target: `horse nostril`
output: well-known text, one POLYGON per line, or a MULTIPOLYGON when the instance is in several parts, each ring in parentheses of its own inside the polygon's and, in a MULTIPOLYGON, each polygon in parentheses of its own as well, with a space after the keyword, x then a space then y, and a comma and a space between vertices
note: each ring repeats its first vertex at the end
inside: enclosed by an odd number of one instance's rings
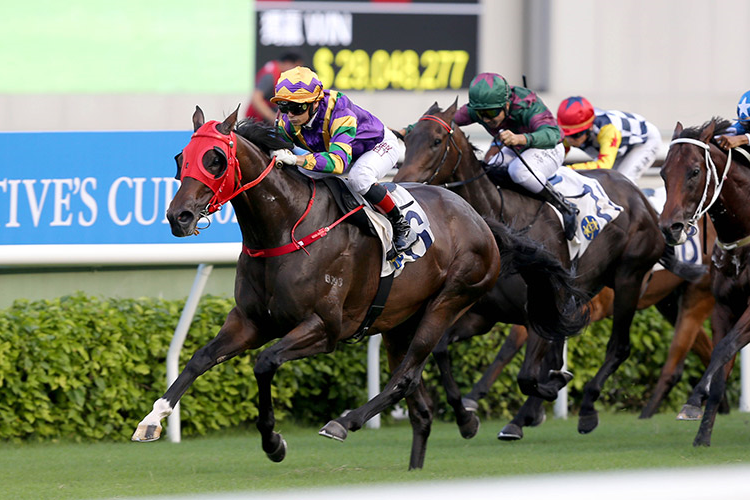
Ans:
POLYGON ((681 233, 684 229, 684 224, 680 222, 676 222, 671 225, 670 230, 674 233, 672 234, 677 234, 681 233))
POLYGON ((191 222, 194 218, 192 213, 189 211, 183 211, 178 215, 177 220, 180 224, 185 224, 191 222))

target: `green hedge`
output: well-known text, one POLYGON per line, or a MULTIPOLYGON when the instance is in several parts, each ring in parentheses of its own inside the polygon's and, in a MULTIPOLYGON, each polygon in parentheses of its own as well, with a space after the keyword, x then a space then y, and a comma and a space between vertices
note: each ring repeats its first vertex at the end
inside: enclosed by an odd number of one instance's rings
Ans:
MULTIPOLYGON (((167 351, 184 302, 155 299, 104 299, 77 294, 53 300, 17 301, 10 308, 0 311, 0 440, 97 439, 126 440, 165 389, 167 351)), ((335 353, 283 364, 274 380, 276 418, 320 425, 346 410, 366 402, 366 342, 354 345, 340 344, 335 353)), ((257 388, 252 367, 259 350, 222 363, 199 378, 181 400, 182 432, 186 436, 206 433, 215 429, 251 424, 257 416, 257 388)), ((601 398, 601 406, 634 410, 641 409, 665 359, 672 330, 656 311, 650 309, 638 313, 632 328, 633 354, 607 384, 601 398)), ((611 322, 604 320, 569 342, 569 365, 576 376, 570 386, 570 398, 573 405, 580 399, 580 389, 601 364, 611 322)), ((506 331, 499 324, 491 333, 453 346, 454 374, 465 392, 480 375, 479 369, 493 360, 506 331)), ((214 336, 234 302, 224 297, 203 296, 182 352, 179 366, 183 367, 193 352, 214 336)), ((514 381, 521 361, 519 355, 479 407, 484 417, 509 417, 524 400, 514 381)), ((682 381, 661 408, 675 410, 685 400, 690 388, 687 380, 697 381, 703 368, 692 353, 682 381)), ((452 412, 445 409, 444 397, 433 362, 428 363, 424 378, 434 395, 437 416, 452 419, 452 412)), ((385 355, 381 352, 382 381, 387 375, 385 355)), ((730 392, 731 401, 738 401, 737 389, 730 392)))

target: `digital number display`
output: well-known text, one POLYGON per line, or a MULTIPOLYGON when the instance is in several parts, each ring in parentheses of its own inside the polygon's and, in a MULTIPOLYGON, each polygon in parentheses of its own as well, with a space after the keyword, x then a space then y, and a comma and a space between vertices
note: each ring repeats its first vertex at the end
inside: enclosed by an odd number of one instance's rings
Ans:
POLYGON ((395 50, 391 52, 384 50, 376 50, 371 55, 365 50, 342 49, 336 52, 326 46, 315 51, 312 60, 312 65, 325 87, 340 90, 383 90, 387 88, 409 90, 438 90, 462 88, 467 67, 470 57, 468 52, 460 50, 426 50, 420 54, 413 50, 395 50))
POLYGON ((317 73, 325 87, 337 90, 453 90, 466 88, 476 73, 476 58, 478 42, 478 19, 476 2, 465 2, 450 12, 434 13, 435 7, 411 5, 420 12, 385 14, 373 7, 371 12, 362 10, 342 11, 317 11, 304 7, 308 2, 296 1, 290 3, 288 9, 273 8, 277 2, 258 2, 258 35, 256 69, 285 52, 296 52, 303 56, 306 64, 317 73))

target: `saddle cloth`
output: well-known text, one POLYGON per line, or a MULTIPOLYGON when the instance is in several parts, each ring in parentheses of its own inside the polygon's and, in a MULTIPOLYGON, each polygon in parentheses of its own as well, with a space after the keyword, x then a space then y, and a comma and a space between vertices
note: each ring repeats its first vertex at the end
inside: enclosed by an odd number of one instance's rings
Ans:
POLYGON ((300 172, 307 176, 325 181, 333 191, 338 189, 345 190, 345 197, 334 194, 341 209, 345 213, 358 205, 364 205, 363 211, 370 223, 368 227, 363 230, 375 235, 381 240, 382 251, 381 278, 393 273, 395 278, 400 274, 405 264, 414 261, 423 256, 434 240, 434 236, 426 213, 409 191, 395 183, 381 183, 390 193, 395 203, 418 236, 418 240, 410 249, 390 260, 386 257, 393 247, 393 230, 390 221, 382 214, 371 207, 364 197, 351 189, 346 179, 338 176, 309 171, 299 168, 300 172))
MULTIPOLYGON (((687 241, 683 244, 675 247, 675 253, 677 258, 682 262, 696 265, 702 263, 701 252, 702 252, 700 235, 697 231, 694 235, 689 235, 687 241)), ((661 213, 666 202, 666 190, 663 186, 655 189, 650 188, 642 190, 644 194, 657 213, 661 213)), ((654 271, 663 270, 664 268, 661 264, 657 263, 652 269, 654 271)))
MULTIPOLYGON (((549 182, 570 202, 579 209, 577 220, 575 237, 567 243, 571 261, 582 256, 590 244, 608 223, 616 219, 624 209, 611 201, 605 191, 597 180, 578 174, 567 166, 559 168, 549 182)), ((555 209, 557 214, 562 226, 562 215, 555 209)))
POLYGON ((424 255, 434 241, 434 236, 426 213, 409 191, 395 183, 383 183, 390 193, 393 200, 418 236, 417 242, 408 250, 398 255, 392 260, 387 260, 385 257, 393 246, 393 235, 391 223, 384 215, 365 204, 365 210, 380 238, 383 249, 383 259, 381 271, 381 277, 394 273, 394 277, 398 277, 406 263, 415 261, 424 255))

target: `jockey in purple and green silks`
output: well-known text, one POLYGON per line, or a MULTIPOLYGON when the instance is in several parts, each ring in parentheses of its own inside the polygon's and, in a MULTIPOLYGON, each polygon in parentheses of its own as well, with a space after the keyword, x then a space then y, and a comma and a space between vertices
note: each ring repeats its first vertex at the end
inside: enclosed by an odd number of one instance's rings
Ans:
POLYGON ((397 163, 399 156, 397 137, 378 118, 355 104, 341 92, 323 89, 322 84, 315 73, 307 67, 296 67, 281 74, 277 82, 272 102, 277 103, 281 115, 278 125, 280 133, 296 145, 307 150, 310 154, 296 155, 287 150, 273 151, 277 161, 316 172, 336 174, 348 174, 348 184, 383 213, 392 224, 394 245, 399 253, 408 250, 417 240, 417 236, 403 216, 386 189, 378 183, 397 163))

